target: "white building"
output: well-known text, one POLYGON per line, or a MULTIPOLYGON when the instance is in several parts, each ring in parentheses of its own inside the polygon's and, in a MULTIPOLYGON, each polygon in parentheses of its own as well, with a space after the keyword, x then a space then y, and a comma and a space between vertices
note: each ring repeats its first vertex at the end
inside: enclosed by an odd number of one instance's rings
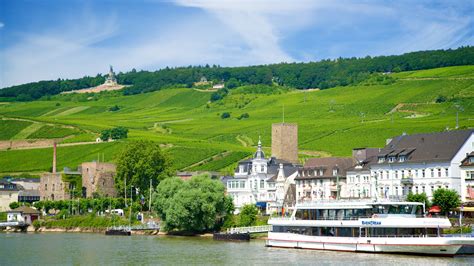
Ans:
POLYGON ((372 192, 372 182, 374 182, 371 176, 370 167, 373 164, 377 162, 377 156, 380 150, 379 148, 358 148, 353 150, 353 159, 355 160, 355 164, 348 169, 347 170, 347 177, 346 181, 347 185, 347 189, 350 198, 371 198, 372 192))
POLYGON ((37 210, 26 206, 22 206, 12 210, 8 211, 7 214, 7 221, 10 222, 19 222, 24 224, 31 225, 33 221, 34 221, 39 218, 41 212, 37 210))
POLYGON ((297 167, 289 162, 271 157, 272 158, 266 158, 261 146, 261 142, 259 139, 257 151, 251 159, 240 161, 235 171, 234 176, 222 178, 227 188, 227 193, 233 198, 234 204, 237 210, 247 204, 255 204, 268 213, 277 212, 283 205, 286 193, 297 174, 297 167))
POLYGON ((17 202, 19 193, 19 192, 24 189, 21 186, 11 182, 10 180, 2 179, 0 179, 0 212, 4 212, 10 209, 9 205, 13 202, 17 202))
POLYGON ((313 201, 334 199, 341 198, 348 198, 349 196, 346 183, 346 170, 353 165, 353 158, 333 157, 329 157, 327 158, 312 158, 307 161, 304 166, 298 170, 298 175, 295 179, 296 183, 296 198, 297 202, 313 201))
POLYGON ((470 152, 472 153, 466 155, 466 157, 461 163, 461 194, 460 194, 462 202, 473 201, 474 201, 474 152, 470 152))
POLYGON ((474 148, 474 130, 460 130, 436 133, 409 135, 404 134, 389 141, 387 145, 381 150, 377 157, 377 162, 371 165, 371 175, 375 182, 372 182, 372 196, 375 198, 404 198, 409 192, 416 193, 426 193, 428 197, 432 197, 434 190, 441 188, 453 189, 462 195, 461 186, 461 173, 460 169, 461 161, 465 158, 467 154, 472 152, 474 148))

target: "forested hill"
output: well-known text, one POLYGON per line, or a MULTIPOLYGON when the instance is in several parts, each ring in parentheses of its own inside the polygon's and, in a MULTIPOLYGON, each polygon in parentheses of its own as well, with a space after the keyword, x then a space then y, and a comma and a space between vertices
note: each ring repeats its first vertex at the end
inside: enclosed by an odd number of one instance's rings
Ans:
MULTIPOLYGON (((268 65, 241 67, 195 66, 172 68, 165 68, 154 72, 133 70, 126 73, 120 73, 116 76, 120 84, 131 85, 122 91, 126 95, 154 91, 169 87, 192 87, 193 83, 198 81, 203 77, 216 82, 225 81, 228 88, 251 84, 277 84, 300 89, 317 88, 324 89, 333 87, 357 84, 367 79, 371 73, 380 72, 393 72, 428 69, 440 67, 463 65, 474 65, 474 47, 467 46, 456 49, 414 52, 401 55, 358 58, 339 58, 335 60, 323 60, 318 62, 302 63, 283 63, 268 65)), ((63 91, 68 91, 97 86, 103 83, 105 78, 101 75, 94 77, 84 77, 79 79, 67 80, 42 81, 4 88, 0 90, 0 100, 25 101, 35 100, 45 96, 58 94, 63 91)))

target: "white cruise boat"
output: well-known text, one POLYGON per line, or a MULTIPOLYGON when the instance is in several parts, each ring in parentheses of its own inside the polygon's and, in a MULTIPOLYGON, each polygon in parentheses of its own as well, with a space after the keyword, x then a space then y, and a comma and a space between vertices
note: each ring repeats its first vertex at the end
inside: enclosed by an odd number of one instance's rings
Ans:
POLYGON ((450 228, 451 224, 448 218, 437 218, 420 216, 424 211, 424 205, 420 203, 408 202, 320 202, 297 204, 291 217, 271 218, 268 223, 274 228, 268 234, 267 247, 279 247, 309 249, 376 253, 393 253, 447 256, 474 254, 474 238, 468 237, 450 237, 442 235, 442 229, 450 228))

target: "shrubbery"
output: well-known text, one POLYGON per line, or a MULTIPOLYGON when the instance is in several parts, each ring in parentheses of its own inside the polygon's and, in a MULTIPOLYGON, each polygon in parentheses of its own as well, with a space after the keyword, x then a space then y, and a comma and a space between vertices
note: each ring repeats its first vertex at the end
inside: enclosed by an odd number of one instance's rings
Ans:
POLYGON ((231 197, 225 195, 225 187, 220 181, 211 179, 207 176, 197 176, 192 178, 188 181, 184 181, 176 177, 166 179, 158 185, 154 200, 154 207, 164 223, 164 228, 169 231, 176 230, 197 233, 219 230, 226 219, 234 210, 231 197))
POLYGON ((101 133, 100 139, 103 141, 107 141, 110 139, 114 140, 123 139, 128 137, 128 129, 123 127, 118 127, 110 129, 104 130, 101 133))
POLYGON ((221 114, 221 119, 226 119, 231 117, 229 116, 231 116, 229 112, 225 112, 221 114))

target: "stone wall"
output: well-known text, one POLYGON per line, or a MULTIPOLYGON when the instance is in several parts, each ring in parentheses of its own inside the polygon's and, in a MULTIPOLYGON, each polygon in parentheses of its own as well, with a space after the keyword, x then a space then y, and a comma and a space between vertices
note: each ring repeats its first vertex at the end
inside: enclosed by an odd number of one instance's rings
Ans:
POLYGON ((63 200, 70 199, 69 193, 67 192, 68 190, 69 183, 63 182, 61 173, 46 173, 41 176, 39 189, 40 191, 40 200, 63 200))
POLYGON ((114 178, 116 172, 116 168, 115 164, 109 163, 90 162, 82 163, 82 185, 86 192, 86 197, 91 198, 95 192, 103 196, 107 196, 116 197, 115 183, 114 178))
POLYGON ((294 163, 298 163, 298 128, 297 124, 281 123, 272 124, 272 157, 276 157, 278 159, 282 159, 294 163))

